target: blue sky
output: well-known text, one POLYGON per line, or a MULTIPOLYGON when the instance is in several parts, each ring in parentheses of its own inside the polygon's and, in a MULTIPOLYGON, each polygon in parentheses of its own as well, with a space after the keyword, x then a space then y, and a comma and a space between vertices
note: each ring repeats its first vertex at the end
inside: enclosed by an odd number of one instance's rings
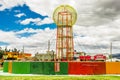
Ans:
POLYGON ((34 12, 30 10, 28 6, 24 4, 23 6, 18 6, 11 9, 5 9, 4 11, 0 11, 0 29, 4 31, 17 31, 22 30, 26 28, 41 29, 45 29, 47 27, 54 28, 57 26, 53 23, 40 25, 34 24, 34 22, 30 22, 29 24, 25 25, 20 24, 19 20, 20 21, 24 20, 28 18, 34 18, 32 19, 39 18, 42 20, 49 17, 46 15, 47 16, 43 16, 34 12), (15 15, 20 14, 22 14, 20 13, 26 14, 20 17, 15 16, 15 15))
POLYGON ((68 4, 75 8, 77 12, 77 21, 74 26, 73 24, 74 37, 74 41, 75 49, 79 51, 85 51, 91 53, 95 53, 95 52, 99 53, 103 52, 105 53, 109 53, 109 48, 110 42, 113 42, 114 49, 115 49, 113 53, 117 53, 120 52, 118 48, 120 47, 120 44, 118 44, 120 40, 120 26, 119 28, 120 22, 120 17, 119 13, 120 11, 119 6, 117 3, 120 1, 116 0, 111 0, 107 2, 104 0, 96 1, 98 0, 84 0, 86 1, 80 0, 76 0, 78 1, 72 0, 56 0, 52 1, 44 0, 0 0, 0 46, 4 48, 8 45, 8 48, 13 48, 15 47, 22 50, 22 46, 25 46, 25 51, 28 52, 35 54, 37 52, 39 52, 46 51, 47 47, 47 42, 50 38, 53 44, 54 42, 54 48, 52 44, 52 49, 55 50, 56 27, 52 19, 53 11, 54 13, 55 8, 62 4, 68 4), (80 46, 78 45, 78 41, 82 45, 80 46), (98 48, 93 48, 96 46, 101 46, 98 48), (111 4, 114 3, 112 6, 112 10, 111 8, 111 4), (106 47, 105 49, 102 47, 106 47))
MULTIPOLYGON (((17 46, 17 47, 28 46, 26 47, 33 46, 35 45, 33 43, 37 44, 36 43, 34 39, 33 42, 31 38, 31 41, 33 45, 26 45, 28 44, 30 44, 23 41, 27 39, 28 39, 32 36, 33 37, 34 35, 38 35, 38 32, 36 31, 42 31, 41 34, 42 36, 42 32, 46 31, 47 29, 50 30, 50 29, 52 30, 56 29, 56 25, 55 24, 52 20, 52 19, 47 16, 49 15, 45 15, 39 14, 35 12, 30 10, 29 6, 28 6, 25 4, 21 5, 18 5, 13 7, 9 9, 7 9, 7 8, 1 11, 0 12, 0 31, 4 33, 2 34, 7 34, 7 36, 5 35, 3 35, 5 38, 5 41, 4 39, 2 40, 1 38, 0 42, 0 46, 6 47, 7 45, 10 48, 16 47, 17 44, 20 44, 20 40, 22 39, 22 41, 21 45, 17 46), (13 36, 15 37, 13 39, 11 38, 8 37, 12 35, 13 36), (17 39, 19 42, 15 41, 14 39, 17 39), (6 38, 7 39, 9 39, 9 40, 7 42, 6 38), (46 21, 44 23, 44 20, 48 20, 46 21), (46 22, 49 20, 51 22, 46 22), (13 33, 10 35, 11 34, 8 33, 13 33), (23 43, 27 43, 25 44, 23 43), (24 38, 26 39, 23 39, 24 38), (14 42, 11 42, 12 41, 14 42), (17 43, 14 43, 15 42, 17 43)), ((42 44, 41 42, 40 44, 42 44)))
MULTIPOLYGON (((31 11, 27 5, 25 4, 21 6, 19 5, 14 7, 10 9, 6 9, 2 11, 0 11, 0 30, 7 32, 13 31, 14 32, 18 32, 27 28, 30 29, 35 29, 33 30, 40 29, 44 30, 44 29, 49 27, 51 29, 57 28, 56 27, 55 23, 51 22, 52 23, 48 23, 38 24, 33 21, 29 21, 29 23, 25 24, 19 23, 22 21, 27 19, 31 19, 35 20, 33 19, 38 19, 42 21, 43 20, 46 18, 50 18, 46 15, 44 16, 35 12, 31 11), (21 14, 23 15, 20 15, 21 14)), ((16 34, 16 37, 20 38, 25 37, 29 37, 35 35, 33 34, 37 34, 37 32, 22 32, 24 33, 20 33, 16 34)), ((9 44, 9 43, 2 41, 0 43, 1 46, 8 46, 9 44)), ((52 22, 52 19, 51 20, 52 22)))

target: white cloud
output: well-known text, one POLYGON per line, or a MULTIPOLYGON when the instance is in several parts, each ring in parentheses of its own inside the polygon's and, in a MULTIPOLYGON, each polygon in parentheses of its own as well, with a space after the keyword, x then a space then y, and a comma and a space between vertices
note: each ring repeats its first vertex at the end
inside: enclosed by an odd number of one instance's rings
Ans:
POLYGON ((57 7, 61 5, 65 5, 67 4, 73 6, 76 10, 78 15, 78 19, 76 24, 81 24, 81 25, 85 24, 83 25, 87 24, 85 25, 89 24, 93 24, 95 20, 96 21, 97 20, 93 19, 94 15, 93 14, 94 7, 96 3, 94 3, 98 0, 84 0, 86 1, 80 0, 75 1, 73 0, 64 0, 50 1, 46 0, 42 1, 44 0, 38 0, 40 1, 34 0, 28 1, 26 0, 26 4, 30 7, 31 10, 35 12, 40 14, 47 15, 52 19, 52 17, 53 13, 56 8, 57 7), (91 18, 93 20, 88 20, 91 18), (49 7, 46 7, 47 6, 49 7))
POLYGON ((4 6, 1 7, 0 10, 4 10, 5 8, 9 8, 9 9, 13 7, 18 5, 22 5, 24 4, 28 5, 31 10, 35 12, 44 16, 48 15, 52 20, 52 16, 54 11, 59 5, 68 4, 74 7, 76 10, 78 14, 78 19, 77 24, 90 23, 92 23, 88 21, 92 21, 87 19, 92 17, 91 16, 91 15, 85 13, 92 13, 92 9, 95 9, 93 8, 95 4, 95 1, 97 0, 84 0, 86 1, 80 0, 75 1, 73 0, 59 0, 55 1, 41 0, 8 0, 4 1, 5 0, 1 1, 4 6), (85 16, 83 15, 84 13, 85 15, 85 16), (9 4, 10 3, 12 4, 9 4), (79 23, 80 22, 82 23, 79 23))
POLYGON ((14 32, 5 32, 0 30, 0 37, 1 35, 0 40, 1 41, 9 43, 13 43, 19 39, 15 37, 17 36, 14 35, 14 32))
POLYGON ((0 0, 0 4, 3 6, 0 7, 0 11, 1 11, 7 8, 8 9, 10 9, 14 7, 19 5, 23 5, 25 3, 24 0, 0 0))
MULTIPOLYGON (((21 50, 23 45, 24 47, 25 45, 25 52, 28 52, 34 54, 37 52, 42 52, 47 50, 47 43, 50 38, 51 42, 51 49, 55 50, 56 30, 56 29, 45 28, 44 30, 40 29, 38 29, 26 28, 26 29, 16 32, 8 32, 0 31, 0 41, 3 41, 10 44, 9 46, 8 44, 8 48, 17 48, 21 50), (18 37, 15 35, 19 34, 26 33, 26 32, 31 33, 35 32, 36 33, 38 34, 35 34, 29 37, 18 37)), ((112 39, 115 37, 119 36, 120 32, 119 33, 119 29, 115 29, 114 27, 109 28, 109 30, 107 30, 109 25, 105 25, 96 27, 97 28, 92 27, 92 26, 87 28, 87 27, 75 25, 73 27, 74 32, 77 36, 74 37, 75 50, 76 49, 78 51, 85 51, 89 53, 103 53, 101 52, 109 53, 109 48, 111 40, 112 39), (108 46, 106 47, 108 48, 102 48, 104 47, 100 45, 108 46), (99 46, 97 50, 95 47, 95 46, 99 46), (118 34, 115 34, 116 33, 118 34)), ((115 47, 115 45, 118 49, 113 48, 113 53, 118 53, 119 51, 120 46, 119 43, 120 43, 119 41, 117 42, 113 42, 113 46, 115 47)))
POLYGON ((19 18, 23 16, 26 16, 26 14, 22 13, 14 15, 19 18))
POLYGON ((37 25, 48 24, 53 23, 53 20, 47 17, 48 18, 43 18, 45 19, 41 20, 41 22, 38 22, 37 25))
POLYGON ((48 24, 53 23, 53 20, 50 18, 45 18, 40 22, 43 24, 48 24))
MULTIPOLYGON (((26 19, 20 22, 21 24, 25 25, 30 23, 31 22, 32 22, 37 25, 40 25, 44 23, 46 24, 52 22, 52 14, 56 7, 62 4, 68 4, 74 7, 77 11, 78 15, 78 19, 76 24, 78 24, 73 27, 74 31, 74 35, 75 33, 77 36, 76 35, 74 39, 75 43, 75 48, 80 49, 81 49, 81 46, 79 47, 76 42, 76 39, 81 45, 84 44, 84 45, 87 44, 92 46, 95 45, 106 45, 109 47, 111 41, 118 40, 120 41, 120 26, 119 28, 120 22, 120 16, 115 17, 115 20, 111 21, 113 22, 108 22, 111 20, 105 15, 102 14, 106 13, 111 12, 115 10, 110 10, 109 8, 104 10, 104 8, 105 6, 102 7, 101 4, 103 4, 104 0, 101 1, 97 0, 76 0, 78 1, 72 0, 53 0, 55 1, 47 0, 1 0, 1 2, 0 3, 4 6, 0 7, 0 10, 3 10, 7 8, 9 9, 15 6, 24 4, 24 3, 28 5, 32 11, 33 11, 42 15, 49 15, 50 18, 46 18, 43 20, 42 20, 38 18, 33 19, 33 18, 26 19), (88 27, 87 27, 83 25, 88 25, 88 27), (95 12, 98 12, 96 15, 95 12), (96 25, 96 24, 100 24, 101 25, 96 25), (99 8, 98 6, 99 3, 99 8), (101 11, 102 10, 104 11, 101 11)), ((34 52, 46 49, 47 45, 47 41, 55 30, 50 30, 52 29, 47 28, 44 30, 36 30, 27 28, 23 30, 15 33, 16 32, 6 32, 0 31, 0 41, 4 41, 10 43, 10 46, 13 47, 17 46, 21 46, 25 45, 26 47, 26 51, 29 52, 34 52), (38 33, 34 35, 29 37, 30 38, 21 37, 23 38, 17 38, 16 34, 20 33, 24 33, 25 32, 36 32, 38 33), (36 47, 29 47, 31 46, 38 46, 36 47), (43 46, 44 44, 44 48, 43 46)), ((88 51, 91 52, 100 52, 99 48, 95 50, 94 48, 92 49, 87 47, 88 51)), ((101 52, 103 51, 109 53, 109 48, 106 49, 108 50, 101 50, 101 52)), ((114 44, 113 45, 120 47, 119 42, 114 44)), ((120 52, 119 50, 113 50, 113 53, 118 52, 120 52)), ((117 8, 113 3, 112 6, 114 6, 117 8)), ((113 0, 106 0, 108 1, 108 2, 113 0)), ((55 34, 54 37, 55 39, 55 34)), ((115 1, 117 0, 114 0, 115 1)))
MULTIPOLYGON (((100 26, 93 27, 95 26, 87 27, 75 25, 73 26, 74 34, 78 36, 75 36, 74 40, 75 46, 76 49, 77 47, 77 50, 85 51, 89 53, 100 53, 105 52, 109 53, 110 42, 113 42, 113 45, 116 46, 118 47, 116 48, 120 48, 120 43, 119 45, 120 41, 120 31, 119 33, 120 27, 116 29, 116 28, 115 24, 116 25, 115 23, 114 27, 108 27, 112 25, 107 25, 109 24, 100 26), (96 48, 92 46, 99 46, 98 48, 100 49, 93 49, 96 48), (115 42, 115 38, 118 38, 116 39, 118 41, 116 45, 115 43, 116 41, 115 42), (106 46, 108 48, 103 48, 106 46), (89 46, 84 46, 87 45, 89 46), (83 46, 80 46, 81 45, 83 46)), ((113 52, 114 53, 119 53, 120 51, 119 49, 115 49, 114 47, 113 52)))
POLYGON ((47 17, 42 20, 40 18, 36 18, 32 19, 34 18, 29 18, 18 22, 20 22, 20 24, 26 25, 31 23, 31 22, 36 25, 48 24, 53 23, 53 19, 52 21, 51 19, 47 17))
MULTIPOLYGON (((25 52, 35 54, 37 52, 41 52, 41 50, 45 52, 47 49, 47 43, 50 38, 51 40, 51 36, 53 38, 55 38, 55 34, 52 33, 57 33, 54 31, 56 31, 55 29, 51 30, 52 29, 47 28, 44 30, 40 29, 36 29, 36 30, 29 28, 31 29, 27 28, 26 29, 16 32, 11 31, 9 32, 1 31, 0 29, 0 34, 1 38, 0 36, 0 41, 3 42, 9 43, 8 48, 12 49, 15 48, 22 50, 22 46, 26 47, 25 48, 25 52), (30 33, 35 32, 38 34, 35 34, 29 37, 18 37, 17 34, 19 34, 26 33, 26 32, 30 33)), ((1 46, 4 48, 5 48, 5 46, 1 46)), ((55 46, 53 46, 54 48, 55 50, 55 46)))
POLYGON ((41 22, 41 19, 39 18, 34 18, 36 19, 30 18, 20 21, 20 24, 26 25, 31 23, 29 22, 34 22, 32 23, 37 24, 41 22))
POLYGON ((76 0, 78 1, 72 0, 58 0, 54 1, 42 0, 1 0, 1 3, 2 7, 0 7, 0 10, 3 10, 7 8, 9 9, 15 6, 26 4, 31 10, 35 12, 44 16, 48 15, 52 20, 52 17, 53 13, 57 6, 58 7, 60 5, 67 4, 72 6, 76 9, 78 16, 77 22, 76 24, 78 25, 87 26, 100 25, 105 24, 111 22, 112 19, 116 19, 116 17, 118 17, 120 9, 119 8, 119 0, 105 0, 107 1, 103 0, 84 0, 86 1, 80 0, 76 0), (115 4, 112 4, 113 3, 115 4))
POLYGON ((16 32, 16 34, 28 33, 32 33, 41 31, 41 29, 34 29, 30 28, 26 28, 20 31, 16 32))

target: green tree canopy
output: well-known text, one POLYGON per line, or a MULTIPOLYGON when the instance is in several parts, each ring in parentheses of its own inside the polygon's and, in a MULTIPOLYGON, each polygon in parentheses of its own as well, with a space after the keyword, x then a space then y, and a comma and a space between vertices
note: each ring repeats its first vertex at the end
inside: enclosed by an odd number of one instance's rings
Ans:
POLYGON ((3 50, 0 50, 0 59, 2 59, 4 52, 3 50))

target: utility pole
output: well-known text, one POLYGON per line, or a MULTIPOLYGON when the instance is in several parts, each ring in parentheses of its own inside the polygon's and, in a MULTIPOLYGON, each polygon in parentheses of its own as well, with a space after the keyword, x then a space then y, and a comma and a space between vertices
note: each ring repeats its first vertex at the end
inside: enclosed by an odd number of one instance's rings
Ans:
POLYGON ((22 51, 24 54, 24 45, 23 47, 23 51, 22 51))
POLYGON ((50 50, 50 40, 48 40, 48 53, 50 50))
POLYGON ((24 58, 24 45, 22 51, 22 55, 24 58))
POLYGON ((110 44, 110 57, 112 63, 112 41, 110 44))

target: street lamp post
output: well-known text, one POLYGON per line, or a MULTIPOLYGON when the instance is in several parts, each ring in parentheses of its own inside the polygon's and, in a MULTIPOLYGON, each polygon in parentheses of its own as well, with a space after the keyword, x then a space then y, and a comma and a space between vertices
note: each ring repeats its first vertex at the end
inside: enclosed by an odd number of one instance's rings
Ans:
POLYGON ((110 42, 110 57, 109 58, 111 59, 111 63, 113 60, 112 60, 113 48, 113 42, 118 42, 120 40, 115 40, 112 42, 110 42))
POLYGON ((110 57, 112 63, 112 41, 110 44, 110 57))

